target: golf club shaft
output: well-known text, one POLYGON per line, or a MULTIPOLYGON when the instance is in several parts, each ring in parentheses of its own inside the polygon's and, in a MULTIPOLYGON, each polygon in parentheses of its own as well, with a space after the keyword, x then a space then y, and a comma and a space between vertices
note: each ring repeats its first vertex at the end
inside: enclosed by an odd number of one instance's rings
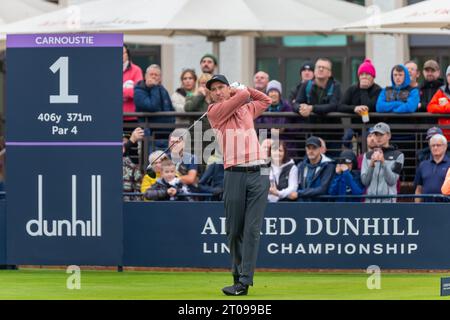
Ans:
POLYGON ((207 112, 206 112, 198 119, 187 129, 186 128, 186 132, 184 132, 179 138, 181 139, 179 139, 170 145, 164 150, 162 154, 161 154, 149 164, 150 167, 159 159, 166 154, 167 151, 171 149, 174 145, 181 141, 181 140, 193 127, 207 115, 207 112))

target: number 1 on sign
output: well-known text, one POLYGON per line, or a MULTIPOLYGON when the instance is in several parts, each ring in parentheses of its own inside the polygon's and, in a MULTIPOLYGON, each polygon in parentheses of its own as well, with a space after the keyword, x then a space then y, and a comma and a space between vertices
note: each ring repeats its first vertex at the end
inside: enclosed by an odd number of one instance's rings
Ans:
POLYGON ((78 95, 69 95, 69 57, 60 57, 49 69, 55 74, 59 69, 60 73, 59 78, 59 83, 60 89, 59 95, 50 95, 50 103, 78 103, 78 95))

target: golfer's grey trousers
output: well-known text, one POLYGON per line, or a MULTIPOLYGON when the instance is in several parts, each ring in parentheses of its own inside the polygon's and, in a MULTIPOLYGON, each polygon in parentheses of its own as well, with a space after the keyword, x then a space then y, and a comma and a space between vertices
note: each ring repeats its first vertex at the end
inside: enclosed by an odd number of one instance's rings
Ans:
POLYGON ((232 273, 235 279, 239 279, 240 282, 247 285, 253 285, 253 278, 259 247, 260 234, 265 210, 268 199, 269 181, 269 176, 258 171, 250 172, 243 172, 225 171, 224 180, 224 200, 226 220, 226 232, 228 237, 230 253, 232 258, 232 273))

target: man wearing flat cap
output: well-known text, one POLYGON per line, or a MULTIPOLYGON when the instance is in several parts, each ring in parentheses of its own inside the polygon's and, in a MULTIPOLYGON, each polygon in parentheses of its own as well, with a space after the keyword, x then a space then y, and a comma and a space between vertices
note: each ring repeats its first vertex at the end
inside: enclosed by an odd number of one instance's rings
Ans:
POLYGON ((208 119, 219 143, 223 155, 224 171, 224 201, 226 221, 226 231, 229 242, 230 253, 232 257, 232 272, 234 284, 222 289, 224 294, 234 296, 247 295, 249 286, 253 285, 253 278, 259 246, 260 233, 269 190, 269 184, 268 168, 265 160, 267 156, 260 147, 254 125, 254 120, 262 114, 272 102, 271 98, 257 90, 239 85, 231 87, 225 76, 221 75, 215 75, 207 82, 206 87, 210 90, 213 103, 208 106, 208 119))

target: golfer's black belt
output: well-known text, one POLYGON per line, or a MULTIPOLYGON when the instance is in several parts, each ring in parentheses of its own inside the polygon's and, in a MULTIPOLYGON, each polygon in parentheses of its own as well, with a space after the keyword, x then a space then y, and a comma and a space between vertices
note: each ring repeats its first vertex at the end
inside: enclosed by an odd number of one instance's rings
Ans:
POLYGON ((261 170, 263 168, 268 168, 268 165, 264 164, 260 165, 248 166, 233 166, 226 169, 225 169, 226 171, 237 172, 257 172, 261 170))

